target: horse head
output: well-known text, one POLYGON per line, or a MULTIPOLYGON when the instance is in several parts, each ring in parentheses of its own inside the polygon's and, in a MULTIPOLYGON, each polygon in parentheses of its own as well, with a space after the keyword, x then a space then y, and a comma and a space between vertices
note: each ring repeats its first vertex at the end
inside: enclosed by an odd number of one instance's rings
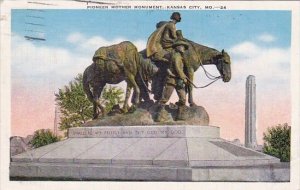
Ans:
POLYGON ((222 52, 220 54, 216 55, 214 59, 213 58, 214 63, 216 66, 223 80, 223 82, 229 82, 231 78, 231 62, 230 57, 227 52, 226 53, 223 49, 222 52))

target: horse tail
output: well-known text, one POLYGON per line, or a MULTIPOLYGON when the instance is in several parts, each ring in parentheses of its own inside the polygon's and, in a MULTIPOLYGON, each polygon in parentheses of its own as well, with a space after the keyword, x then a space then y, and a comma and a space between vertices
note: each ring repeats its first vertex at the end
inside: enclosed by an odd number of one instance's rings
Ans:
POLYGON ((93 102, 94 100, 93 94, 90 89, 90 78, 89 76, 93 73, 90 73, 94 70, 90 69, 94 66, 95 63, 92 64, 86 68, 83 74, 83 82, 82 80, 83 85, 83 89, 86 94, 88 99, 89 99, 89 101, 93 102))

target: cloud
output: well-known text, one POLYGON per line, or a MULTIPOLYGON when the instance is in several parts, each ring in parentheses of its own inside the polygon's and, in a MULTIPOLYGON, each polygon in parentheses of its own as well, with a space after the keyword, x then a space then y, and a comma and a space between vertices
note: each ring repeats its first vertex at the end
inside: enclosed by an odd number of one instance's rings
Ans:
POLYGON ((256 76, 258 78, 263 82, 264 81, 268 82, 273 81, 274 83, 282 81, 289 81, 290 71, 290 48, 271 47, 263 47, 251 42, 243 42, 236 45, 229 49, 229 53, 231 56, 233 69, 235 70, 235 77, 240 78, 245 78, 246 76, 251 74, 256 76))
POLYGON ((77 51, 79 52, 88 53, 96 51, 99 47, 108 46, 115 44, 117 44, 123 41, 132 41, 132 42, 138 49, 140 51, 146 48, 146 41, 142 40, 130 40, 123 37, 117 37, 113 39, 106 39, 100 36, 94 36, 88 37, 80 33, 76 32, 77 33, 72 33, 67 36, 67 42, 71 43, 71 44, 75 45, 77 51))
POLYGON ((147 42, 143 40, 135 40, 137 41, 133 41, 133 44, 137 47, 138 51, 144 50, 146 47, 147 42))
POLYGON ((247 41, 245 42, 243 42, 232 47, 231 47, 229 51, 237 56, 239 56, 241 58, 247 58, 255 56, 259 53, 260 50, 259 47, 255 44, 251 42, 247 41))
POLYGON ((12 38, 12 47, 13 51, 12 66, 12 76, 17 80, 19 79, 25 83, 34 85, 35 84, 41 83, 46 80, 50 81, 59 85, 66 83, 74 78, 78 73, 82 73, 84 68, 91 62, 89 56, 78 56, 74 53, 67 49, 58 47, 52 47, 41 44, 36 44, 33 42, 25 40, 22 36, 14 35, 12 38))
POLYGON ((266 33, 262 34, 261 35, 257 37, 257 39, 263 42, 274 42, 276 39, 273 35, 266 33))
POLYGON ((68 36, 67 37, 67 42, 75 44, 76 43, 83 41, 83 37, 80 33, 76 32, 74 33, 73 33, 68 36))

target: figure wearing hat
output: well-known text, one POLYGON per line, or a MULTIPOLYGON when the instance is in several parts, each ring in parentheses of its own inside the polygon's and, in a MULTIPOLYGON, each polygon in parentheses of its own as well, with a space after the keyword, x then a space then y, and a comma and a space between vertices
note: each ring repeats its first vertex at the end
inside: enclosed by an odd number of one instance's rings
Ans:
POLYGON ((170 16, 171 21, 168 22, 164 21, 159 22, 156 26, 157 28, 150 36, 148 39, 147 43, 146 52, 148 58, 151 58, 151 60, 159 62, 160 61, 165 62, 169 62, 169 60, 165 58, 165 55, 169 53, 172 49, 173 44, 176 43, 177 39, 176 28, 176 23, 177 23, 181 21, 181 17, 179 12, 175 12, 170 16))
POLYGON ((182 41, 178 41, 172 45, 172 48, 174 48, 171 53, 170 63, 167 74, 163 90, 161 99, 159 101, 160 109, 159 107, 159 112, 164 111, 165 104, 168 102, 174 90, 175 89, 179 98, 179 101, 177 102, 178 108, 177 116, 177 120, 183 120, 182 111, 185 105, 186 99, 186 90, 185 85, 187 82, 187 77, 185 73, 184 74, 185 67, 185 63, 183 57, 183 55, 184 51, 188 49, 188 45, 186 42, 182 41))

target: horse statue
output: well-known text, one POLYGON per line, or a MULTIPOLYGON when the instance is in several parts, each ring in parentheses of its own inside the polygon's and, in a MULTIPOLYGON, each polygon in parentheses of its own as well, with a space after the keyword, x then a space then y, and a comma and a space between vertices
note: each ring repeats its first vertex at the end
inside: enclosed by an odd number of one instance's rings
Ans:
POLYGON ((101 93, 106 84, 117 84, 125 80, 127 84, 126 91, 125 99, 123 107, 123 111, 127 112, 129 107, 128 104, 128 100, 131 94, 131 90, 133 87, 134 91, 133 104, 132 108, 134 109, 142 97, 148 101, 149 97, 148 94, 143 93, 143 96, 141 97, 140 88, 139 86, 141 86, 145 89, 144 85, 149 81, 151 77, 155 75, 158 70, 156 66, 148 59, 143 59, 138 52, 135 45, 128 41, 125 41, 118 44, 106 47, 100 47, 95 53, 93 59, 93 63, 86 68, 83 74, 83 89, 86 94, 88 99, 93 103, 93 109, 94 113, 93 117, 94 119, 99 118, 100 112, 104 115, 106 114, 103 106, 98 101, 101 95, 101 93))
MULTIPOLYGON (((127 84, 125 99, 123 109, 126 113, 128 109, 128 101, 131 94, 131 89, 134 88, 133 97, 132 95, 133 110, 143 98, 146 101, 150 101, 148 86, 148 82, 152 79, 152 92, 156 101, 160 100, 164 86, 164 82, 167 72, 168 64, 155 62, 155 65, 146 57, 145 50, 138 52, 136 47, 130 41, 126 41, 119 44, 106 47, 102 47, 97 50, 93 59, 94 62, 86 68, 83 74, 83 88, 89 100, 93 103, 94 113, 94 119, 98 118, 101 111, 105 116, 105 111, 102 105, 98 101, 101 95, 102 90, 106 84, 117 84, 125 80, 127 84), (97 60, 104 60, 100 65, 97 60)), ((180 38, 189 44, 189 48, 185 51, 184 56, 186 67, 185 73, 186 73, 189 80, 187 87, 189 106, 195 106, 193 98, 193 86, 197 88, 193 83, 194 73, 199 67, 203 67, 205 73, 210 79, 215 80, 222 78, 224 82, 229 82, 231 78, 231 64, 230 57, 223 49, 220 53, 218 50, 201 45, 182 37, 180 38), (220 77, 216 77, 212 76, 205 70, 204 65, 208 65, 211 64, 215 65, 220 74, 220 77)))
MULTIPOLYGON (((215 49, 205 46, 201 45, 189 40, 184 38, 181 35, 181 39, 189 44, 189 48, 185 51, 184 55, 185 65, 186 63, 186 68, 185 72, 189 80, 187 85, 188 101, 191 106, 196 106, 193 99, 193 86, 196 87, 193 83, 194 73, 201 66, 204 70, 207 77, 211 79, 216 81, 218 79, 222 78, 223 82, 229 82, 231 78, 231 65, 230 56, 223 50, 220 52, 215 49), (215 77, 211 75, 205 70, 204 65, 212 65, 210 64, 216 65, 217 70, 219 71, 220 75, 219 77, 215 77)), ((159 72, 157 73, 155 78, 153 78, 152 83, 152 91, 154 95, 154 99, 157 101, 161 99, 164 84, 163 83, 164 79, 167 74, 167 70, 168 66, 166 63, 161 63, 155 62, 156 66, 159 68, 159 72)), ((145 57, 145 49, 143 53, 145 57)))

